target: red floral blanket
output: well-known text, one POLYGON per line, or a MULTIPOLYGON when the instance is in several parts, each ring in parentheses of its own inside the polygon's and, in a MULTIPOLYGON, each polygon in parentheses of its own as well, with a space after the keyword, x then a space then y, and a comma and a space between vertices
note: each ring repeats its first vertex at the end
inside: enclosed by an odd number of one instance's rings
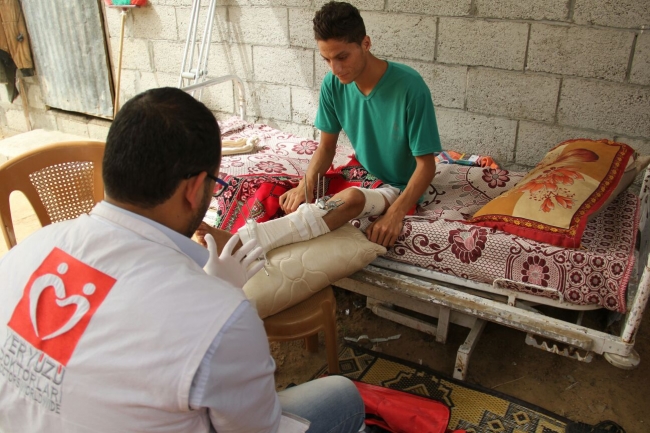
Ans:
MULTIPOLYGON (((229 186, 222 196, 217 198, 216 209, 216 218, 212 221, 217 227, 230 232, 234 232, 244 225, 247 218, 252 218, 258 222, 263 222, 285 215, 279 205, 279 197, 287 191, 297 186, 301 177, 285 174, 275 175, 252 175, 236 176, 226 175, 225 179, 229 186)), ((365 170, 356 159, 351 158, 346 165, 327 171, 324 180, 326 196, 331 196, 347 188, 354 186, 369 188, 376 188, 383 183, 365 170)))

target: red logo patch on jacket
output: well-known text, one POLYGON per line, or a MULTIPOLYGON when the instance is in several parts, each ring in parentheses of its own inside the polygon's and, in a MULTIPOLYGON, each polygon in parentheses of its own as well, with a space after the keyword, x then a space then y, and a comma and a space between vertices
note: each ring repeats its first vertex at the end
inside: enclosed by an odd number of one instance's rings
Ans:
POLYGON ((92 317, 104 300, 117 280, 89 266, 57 248, 54 248, 32 275, 24 289, 23 296, 17 305, 9 322, 8 326, 37 349, 42 351, 65 366, 69 360, 92 317))

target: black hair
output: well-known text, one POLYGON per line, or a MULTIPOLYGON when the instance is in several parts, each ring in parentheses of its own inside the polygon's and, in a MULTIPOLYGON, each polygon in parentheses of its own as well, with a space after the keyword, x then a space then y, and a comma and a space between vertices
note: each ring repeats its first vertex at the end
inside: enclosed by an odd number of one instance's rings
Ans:
POLYGON ((145 208, 150 208, 163 203, 172 196, 181 181, 189 175, 206 171, 211 174, 219 167, 221 156, 221 138, 219 126, 214 116, 205 105, 180 89, 168 87, 148 90, 132 98, 120 109, 109 130, 103 161, 103 178, 106 195, 116 200, 145 208))
POLYGON ((324 5, 315 15, 313 21, 313 27, 316 41, 326 41, 330 39, 343 40, 348 43, 354 43, 361 44, 366 34, 364 22, 357 8, 350 4, 345 2, 330 1, 324 5))

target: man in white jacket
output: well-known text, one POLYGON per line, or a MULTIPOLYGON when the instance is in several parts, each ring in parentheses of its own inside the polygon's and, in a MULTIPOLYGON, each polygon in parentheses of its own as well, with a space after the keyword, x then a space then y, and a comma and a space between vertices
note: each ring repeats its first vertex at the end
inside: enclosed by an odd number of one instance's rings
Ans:
POLYGON ((274 364, 261 320, 244 296, 240 286, 260 267, 254 260, 260 252, 253 241, 232 252, 236 237, 217 255, 214 248, 209 252, 189 239, 202 220, 212 195, 221 189, 218 177, 221 154, 220 130, 213 114, 202 104, 177 88, 150 89, 127 102, 115 118, 108 135, 103 166, 106 197, 89 215, 45 227, 12 249, 0 262, 0 432, 277 432, 283 411, 311 421, 310 432, 357 432, 363 423, 363 403, 353 384, 343 377, 329 377, 275 393, 274 364))

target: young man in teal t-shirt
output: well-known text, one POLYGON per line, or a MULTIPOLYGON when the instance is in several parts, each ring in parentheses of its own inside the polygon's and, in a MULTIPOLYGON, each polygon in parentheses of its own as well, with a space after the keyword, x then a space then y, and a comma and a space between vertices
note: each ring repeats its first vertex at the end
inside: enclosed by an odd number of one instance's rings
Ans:
POLYGON ((354 218, 381 215, 366 230, 367 239, 386 247, 393 246, 401 231, 403 218, 417 203, 435 175, 435 152, 442 151, 430 91, 419 74, 408 66, 379 59, 370 53, 371 42, 358 10, 347 2, 331 2, 324 5, 316 14, 313 20, 315 35, 321 57, 327 62, 331 70, 323 80, 315 125, 321 132, 320 143, 299 186, 280 196, 280 205, 288 216, 257 225, 253 234, 247 226, 238 231, 243 243, 254 236, 266 251, 287 244, 319 236, 337 228, 354 218), (343 129, 350 139, 358 160, 368 171, 386 184, 378 189, 349 188, 333 196, 330 200, 344 203, 332 210, 322 209, 312 202, 318 175, 323 176, 333 163, 339 134, 343 129))

